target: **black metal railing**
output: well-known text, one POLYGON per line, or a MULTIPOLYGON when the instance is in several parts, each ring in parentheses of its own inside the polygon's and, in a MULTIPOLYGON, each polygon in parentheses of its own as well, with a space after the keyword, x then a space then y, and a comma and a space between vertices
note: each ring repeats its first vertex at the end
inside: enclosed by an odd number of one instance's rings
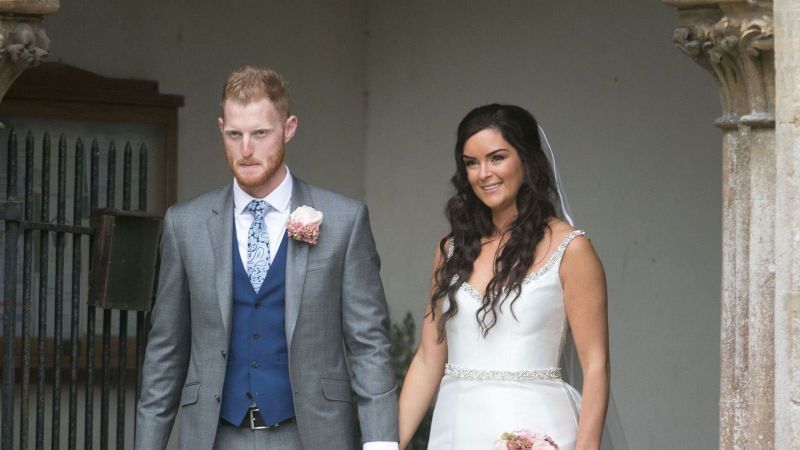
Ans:
MULTIPOLYGON (((86 304, 91 259, 83 256, 92 246, 93 232, 89 224, 89 213, 100 208, 101 160, 105 158, 105 208, 115 208, 117 193, 117 149, 112 141, 104 153, 94 139, 87 154, 81 139, 76 139, 72 152, 68 151, 67 139, 62 135, 57 147, 55 221, 51 218, 52 154, 50 135, 43 134, 40 153, 36 151, 33 133, 27 132, 24 157, 18 153, 17 134, 12 128, 7 137, 6 198, 0 198, 0 219, 4 223, 3 296, 3 354, 2 417, 0 450, 25 449, 61 448, 76 449, 81 441, 86 449, 108 449, 112 431, 110 422, 112 390, 116 391, 116 421, 113 431, 117 450, 131 445, 134 432, 126 430, 126 419, 132 421, 134 404, 126 399, 130 384, 135 385, 135 399, 139 398, 138 373, 146 346, 147 313, 136 310, 135 346, 129 354, 129 310, 117 310, 118 322, 116 333, 112 332, 114 311, 86 304), (95 423, 95 392, 100 389, 99 428, 95 423), (98 355, 96 335, 99 316, 102 328, 98 355), (67 409, 62 411, 62 391, 66 384, 67 409), (24 192, 22 198, 17 197, 21 173, 24 192), (67 420, 66 436, 62 436, 62 420, 67 420), (16 310, 19 297, 22 305, 21 318, 16 310), (87 158, 89 162, 88 188, 85 174, 87 158), (37 193, 34 187, 37 176, 41 184, 37 193), (68 200, 68 185, 72 185, 72 199, 68 200), (85 315, 85 330, 81 333, 81 319, 85 315), (35 402, 30 398, 35 380, 35 402), (81 410, 79 396, 82 390, 84 397, 81 410), (20 160, 24 160, 24 170, 19 172, 20 160), (33 315, 34 305, 37 313, 35 327, 33 315), (72 207, 71 218, 67 214, 68 206, 72 207), (48 404, 50 421, 46 424, 48 404), (32 404, 36 415, 31 417, 32 404), (20 251, 22 267, 18 265, 20 251)), ((147 211, 147 150, 143 144, 138 151, 138 163, 134 169, 134 152, 129 142, 124 148, 121 186, 123 210, 147 211), (132 192, 137 192, 138 205, 133 209, 132 192)))

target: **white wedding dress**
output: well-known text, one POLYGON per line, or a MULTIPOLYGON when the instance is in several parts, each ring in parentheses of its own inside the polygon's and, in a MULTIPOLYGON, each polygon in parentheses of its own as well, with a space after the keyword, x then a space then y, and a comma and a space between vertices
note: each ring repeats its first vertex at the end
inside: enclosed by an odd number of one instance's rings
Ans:
MULTIPOLYGON (((446 323, 448 362, 439 390, 434 412, 428 450, 490 450, 502 433, 523 429, 545 433, 553 438, 562 450, 574 450, 580 406, 580 394, 561 379, 559 365, 566 340, 567 322, 559 273, 562 256, 572 239, 586 233, 576 230, 568 235, 543 267, 525 278, 519 298, 513 304, 513 316, 509 309, 510 300, 505 302, 497 317, 497 322, 484 338, 476 319, 476 313, 481 303, 481 295, 465 282, 457 293, 458 313, 446 323)), ((449 306, 445 298, 444 310, 449 306)))

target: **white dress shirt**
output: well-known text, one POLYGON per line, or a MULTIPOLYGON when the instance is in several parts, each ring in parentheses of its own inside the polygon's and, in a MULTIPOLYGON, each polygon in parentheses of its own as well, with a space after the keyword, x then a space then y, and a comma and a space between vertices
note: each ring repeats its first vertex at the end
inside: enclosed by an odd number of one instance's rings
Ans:
MULTIPOLYGON (((243 191, 234 178, 233 184, 234 220, 239 253, 243 266, 247 271, 247 244, 249 229, 253 221, 253 215, 245 209, 251 200, 264 200, 270 207, 265 217, 265 221, 270 242, 270 265, 274 259, 283 239, 286 239, 286 224, 291 213, 290 208, 291 196, 293 188, 293 179, 287 166, 285 178, 273 191, 263 198, 255 198, 243 191)), ((378 441, 364 443, 363 450, 398 450, 400 445, 396 442, 389 442, 378 441)))
POLYGON ((270 207, 265 217, 265 221, 269 237, 270 259, 271 265, 286 234, 286 224, 290 215, 290 203, 293 184, 292 177, 287 168, 287 172, 285 178, 273 191, 263 198, 255 198, 245 192, 235 179, 233 184, 234 218, 238 248, 243 267, 247 270, 247 255, 248 233, 253 221, 253 215, 245 209, 252 200, 264 200, 270 207))

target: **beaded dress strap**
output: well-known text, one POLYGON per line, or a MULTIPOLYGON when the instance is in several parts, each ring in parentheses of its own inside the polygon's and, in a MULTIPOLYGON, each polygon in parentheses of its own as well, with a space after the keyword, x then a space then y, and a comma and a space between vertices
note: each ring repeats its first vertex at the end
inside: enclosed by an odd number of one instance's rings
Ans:
POLYGON ((573 239, 578 236, 583 236, 587 234, 582 230, 575 230, 565 237, 565 238, 551 257, 543 267, 536 271, 526 276, 522 283, 530 282, 539 278, 550 270, 554 266, 558 264, 562 258, 565 251, 568 246, 573 239))

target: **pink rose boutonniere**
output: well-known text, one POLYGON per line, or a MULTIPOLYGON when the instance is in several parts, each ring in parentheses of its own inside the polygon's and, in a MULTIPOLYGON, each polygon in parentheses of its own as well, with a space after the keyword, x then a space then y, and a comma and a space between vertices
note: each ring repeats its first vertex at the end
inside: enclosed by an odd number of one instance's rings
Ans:
POLYGON ((526 430, 519 430, 517 431, 503 433, 498 441, 496 441, 492 450, 559 450, 557 443, 549 436, 543 433, 533 432, 526 430))
POLYGON ((323 213, 303 204, 292 212, 286 225, 288 235, 292 238, 313 245, 317 245, 319 234, 319 228, 323 218, 323 213))

